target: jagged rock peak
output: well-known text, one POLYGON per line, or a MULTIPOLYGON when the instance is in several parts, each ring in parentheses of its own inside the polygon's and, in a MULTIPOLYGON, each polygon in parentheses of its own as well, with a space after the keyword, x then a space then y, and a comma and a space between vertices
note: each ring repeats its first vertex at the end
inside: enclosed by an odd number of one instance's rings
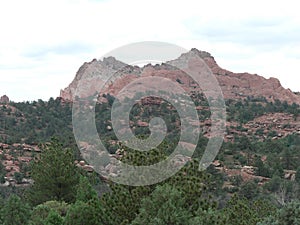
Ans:
MULTIPOLYGON (((167 62, 160 65, 146 65, 142 67, 128 65, 112 57, 107 57, 100 60, 95 59, 88 63, 84 63, 80 68, 76 75, 76 77, 68 87, 61 91, 60 97, 66 100, 72 100, 74 93, 83 74, 88 75, 87 87, 82 95, 83 96, 90 96, 99 91, 99 85, 95 84, 103 83, 110 79, 110 85, 107 93, 115 94, 122 87, 129 82, 139 76, 161 76, 176 80, 176 78, 184 81, 185 78, 178 69, 180 65, 185 66, 187 61, 191 57, 196 55, 202 59, 207 65, 218 81, 223 93, 225 99, 243 99, 249 97, 264 97, 269 101, 273 101, 277 99, 281 101, 286 101, 290 104, 295 103, 300 104, 300 95, 297 95, 290 90, 282 87, 279 80, 275 78, 271 78, 267 79, 256 74, 242 73, 235 73, 222 68, 218 65, 213 56, 209 53, 205 51, 201 51, 193 47, 189 52, 184 53, 176 59, 167 62), (115 76, 112 78, 112 73, 115 76)), ((182 84, 187 91, 191 90, 190 82, 187 80, 182 84)))
POLYGON ((7 95, 3 95, 2 97, 1 95, 0 102, 1 103, 9 103, 9 101, 10 101, 8 96, 7 95))
POLYGON ((120 68, 124 67, 128 65, 124 63, 111 56, 107 57, 104 57, 103 60, 100 60, 94 59, 90 62, 86 62, 80 67, 84 68, 92 66, 101 67, 105 67, 115 69, 122 69, 120 68))
POLYGON ((79 90, 77 88, 80 81, 83 81, 82 84, 90 83, 90 86, 87 85, 86 89, 80 91, 81 96, 88 96, 97 92, 100 85, 113 75, 120 73, 130 73, 134 72, 139 73, 140 71, 135 68, 120 61, 111 56, 105 57, 101 60, 94 59, 90 62, 85 62, 78 70, 74 79, 69 86, 64 89, 60 91, 60 97, 67 101, 72 101, 73 97, 75 97, 75 92, 79 90), (90 81, 94 79, 93 83, 90 81))
POLYGON ((88 70, 91 76, 93 76, 93 74, 98 74, 95 72, 100 72, 108 70, 118 70, 123 68, 127 66, 128 65, 118 60, 111 56, 107 57, 104 57, 103 60, 100 60, 94 59, 90 62, 85 62, 79 69, 76 74, 75 80, 79 80, 81 79, 83 74, 88 70))
POLYGON ((104 65, 112 67, 114 69, 119 69, 128 65, 116 59, 115 57, 110 56, 108 57, 104 57, 102 61, 102 62, 104 65))
POLYGON ((202 58, 213 58, 211 54, 210 53, 205 51, 201 51, 196 48, 193 48, 189 51, 192 52, 202 58))
MULTIPOLYGON (((219 67, 219 66, 212 55, 208 52, 204 51, 201 51, 195 48, 192 48, 191 50, 187 52, 182 54, 176 59, 172 60, 166 63, 173 65, 182 65, 182 66, 186 65, 186 62, 192 57, 198 56, 200 58, 205 62, 212 71, 215 74, 219 74, 219 71, 226 71, 219 67)), ((226 72, 227 74, 227 71, 226 72)))
POLYGON ((97 60, 95 57, 91 62, 85 62, 85 63, 90 65, 93 64, 98 63, 96 64, 111 65, 123 65, 121 66, 128 65, 118 60, 114 57, 113 56, 109 56, 107 57, 103 57, 102 61, 101 59, 97 60))
POLYGON ((191 50, 185 53, 181 54, 182 55, 178 58, 187 58, 191 56, 192 55, 196 55, 203 59, 214 59, 214 57, 208 52, 199 50, 195 48, 192 48, 191 50))

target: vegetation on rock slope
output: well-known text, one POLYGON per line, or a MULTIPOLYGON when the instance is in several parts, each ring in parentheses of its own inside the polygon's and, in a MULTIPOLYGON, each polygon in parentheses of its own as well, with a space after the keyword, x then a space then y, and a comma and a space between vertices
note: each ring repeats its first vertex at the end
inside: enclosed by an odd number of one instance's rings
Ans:
MULTIPOLYGON (((215 162, 204 172, 198 171, 198 162, 203 152, 208 139, 204 131, 201 136, 192 160, 174 176, 159 184, 141 187, 133 187, 111 183, 103 180, 94 173, 88 173, 74 165, 74 159, 81 160, 80 153, 76 147, 72 132, 71 117, 71 104, 63 102, 59 99, 51 99, 47 102, 42 101, 4 104, 0 105, 1 123, 0 130, 2 162, 15 162, 26 153, 21 144, 39 145, 41 152, 31 153, 32 162, 20 164, 20 172, 13 177, 34 178, 35 184, 27 186, 21 185, 0 187, 3 199, 0 203, 1 224, 175 224, 299 224, 300 170, 299 160, 300 156, 300 138, 292 121, 298 121, 299 105, 290 105, 277 101, 271 104, 263 99, 249 99, 242 101, 226 101, 229 124, 227 128, 233 135, 224 142, 215 162), (247 123, 265 114, 284 113, 291 115, 292 120, 286 122, 286 133, 282 135, 273 127, 258 128, 254 130, 247 129, 247 123), (109 185, 109 191, 102 191, 107 189, 98 189, 99 185, 109 185), (58 136, 52 140, 51 136, 58 136), (2 147, 7 143, 9 147, 2 147)), ((168 134, 163 144, 154 150, 154 154, 143 155, 125 147, 121 160, 128 163, 147 164, 164 158, 170 153, 178 141, 180 125, 178 114, 167 101, 157 105, 135 104, 130 116, 134 133, 143 138, 150 134, 146 125, 151 117, 159 115, 163 117, 168 127, 168 134), (138 160, 142 157, 143 161, 138 160)), ((110 109, 112 100, 110 95, 108 103, 96 104, 96 117, 97 129, 109 151, 113 154, 122 147, 110 127, 110 109)), ((194 95, 195 105, 200 106, 198 110, 200 121, 207 125, 209 131, 208 118, 210 114, 203 95, 194 95)), ((0 169, 3 179, 8 173, 4 164, 0 169)))

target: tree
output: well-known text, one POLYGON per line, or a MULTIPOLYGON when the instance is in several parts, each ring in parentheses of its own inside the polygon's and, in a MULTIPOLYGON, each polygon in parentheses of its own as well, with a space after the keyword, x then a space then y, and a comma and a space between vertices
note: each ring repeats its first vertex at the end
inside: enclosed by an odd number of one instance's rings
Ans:
POLYGON ((211 196, 208 192, 215 189, 215 185, 211 181, 211 176, 207 173, 205 171, 199 170, 199 161, 194 159, 189 162, 179 171, 176 174, 163 182, 171 185, 175 187, 182 192, 185 197, 185 206, 193 211, 199 210, 199 207, 205 210, 216 206, 216 202, 211 201, 211 196))
POLYGON ((2 217, 3 219, 2 224, 5 225, 20 225, 20 224, 24 225, 28 224, 28 221, 30 217, 30 210, 29 206, 25 203, 21 201, 19 197, 15 195, 11 195, 1 210, 2 217))
POLYGON ((14 175, 14 177, 15 179, 18 184, 22 183, 22 179, 24 178, 24 174, 19 172, 15 172, 14 175))
POLYGON ((295 178, 296 182, 300 184, 300 168, 299 166, 296 172, 295 178))
POLYGON ((234 195, 227 204, 225 210, 224 208, 224 213, 227 218, 227 224, 251 225, 255 225, 258 221, 258 219, 255 211, 251 209, 250 202, 245 198, 239 198, 238 196, 234 195))
POLYGON ((269 169, 265 166, 262 160, 258 157, 255 161, 255 166, 257 167, 256 174, 257 175, 259 176, 270 177, 270 173, 269 169))
POLYGON ((291 167, 293 154, 292 153, 290 149, 286 147, 286 149, 285 147, 282 153, 284 163, 285 169, 292 169, 291 167))
POLYGON ((45 221, 45 225, 62 225, 64 220, 63 217, 60 216, 55 210, 51 210, 48 216, 45 221))
POLYGON ((241 151, 245 151, 247 156, 246 161, 247 159, 247 164, 249 165, 250 163, 251 153, 254 152, 253 146, 250 140, 247 136, 241 136, 238 141, 237 146, 241 151))
POLYGON ((254 199, 256 196, 257 198, 258 192, 259 194, 258 185, 253 181, 249 181, 245 183, 241 186, 241 190, 239 191, 240 195, 248 199, 249 200, 254 199))
MULTIPOLYGON (((199 171, 199 161, 193 160, 187 163, 178 173, 159 184, 155 184, 146 186, 139 186, 135 187, 113 183, 110 184, 111 191, 102 195, 100 201, 102 208, 101 220, 103 224, 129 224, 136 219, 136 216, 139 212, 143 199, 148 198, 153 192, 157 186, 162 186, 166 185, 171 186, 184 196, 181 201, 183 201, 183 207, 193 213, 200 207, 206 210, 213 205, 210 201, 206 191, 210 188, 215 188, 209 186, 210 182, 208 174, 203 171, 199 171)), ((125 148, 126 154, 122 157, 122 161, 128 164, 139 165, 151 165, 164 159, 167 155, 163 152, 169 144, 166 142, 161 149, 154 149, 145 153, 143 152, 136 151, 125 148)), ((136 176, 133 172, 130 176, 136 176)), ((142 179, 142 176, 138 177, 142 179)))
POLYGON ((43 225, 45 220, 47 217, 51 209, 43 204, 35 207, 32 212, 30 221, 30 225, 43 225))
POLYGON ((280 209, 278 209, 276 213, 274 213, 268 217, 267 217, 261 222, 257 224, 259 225, 299 225, 300 223, 300 202, 298 201, 292 201, 280 209))
POLYGON ((78 170, 74 163, 74 159, 72 151, 69 149, 64 149, 60 143, 56 139, 52 139, 51 143, 44 148, 38 160, 36 160, 32 166, 32 170, 31 175, 34 181, 34 183, 28 193, 28 197, 32 204, 37 205, 43 202, 52 200, 63 201, 70 203, 75 201, 76 193, 76 187, 79 183, 79 179, 78 170))
POLYGON ((77 201, 87 202, 88 201, 94 198, 97 198, 97 194, 95 190, 92 187, 90 183, 87 178, 87 177, 81 175, 79 180, 79 184, 77 189, 76 200, 77 201))
POLYGON ((69 206, 68 204, 64 202, 53 201, 49 201, 34 207, 31 214, 30 225, 43 225, 45 224, 48 217, 56 217, 58 216, 51 215, 53 216, 49 216, 51 211, 53 215, 53 212, 56 212, 59 216, 63 218, 66 215, 69 208, 69 206))
POLYGON ((144 224, 161 225, 168 224, 180 225, 189 224, 189 220, 192 216, 192 215, 185 206, 185 202, 184 195, 180 191, 173 187, 167 184, 162 186, 158 186, 150 196, 143 199, 141 205, 140 212, 131 224, 135 225, 144 224))
POLYGON ((282 180, 279 176, 275 175, 274 175, 271 180, 264 185, 264 189, 265 188, 269 191, 274 192, 278 191, 280 187, 281 182, 282 184, 282 180))
POLYGON ((206 210, 204 210, 200 208, 197 212, 197 216, 194 217, 190 219, 188 224, 191 225, 222 225, 226 224, 227 220, 227 219, 226 215, 219 210, 210 208, 206 210))
POLYGON ((298 201, 293 201, 289 203, 285 206, 285 207, 279 210, 278 218, 279 224, 284 225, 292 225, 290 224, 296 225, 300 225, 300 202, 298 201))
POLYGON ((111 191, 107 193, 104 193, 100 200, 101 205, 103 209, 103 213, 101 214, 102 220, 104 224, 117 224, 115 225, 124 224, 129 224, 133 220, 134 220, 141 206, 141 200, 146 197, 150 195, 152 191, 152 187, 148 186, 143 186, 133 187, 117 184, 111 184, 111 191))
POLYGON ((92 199, 86 203, 81 201, 76 201, 70 208, 65 218, 65 225, 83 225, 81 224, 88 225, 95 225, 112 224, 114 223, 108 222, 109 223, 104 223, 100 220, 102 220, 101 216, 103 213, 101 209, 100 202, 96 199, 92 199))

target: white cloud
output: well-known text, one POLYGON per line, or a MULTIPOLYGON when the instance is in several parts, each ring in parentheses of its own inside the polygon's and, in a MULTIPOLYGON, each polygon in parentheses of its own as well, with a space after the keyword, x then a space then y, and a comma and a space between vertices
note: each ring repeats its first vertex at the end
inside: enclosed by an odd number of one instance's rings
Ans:
POLYGON ((188 49, 193 47, 210 52, 222 67, 238 72, 246 72, 257 73, 261 75, 278 77, 284 86, 300 91, 297 70, 300 58, 300 20, 296 1, 239 1, 235 0, 219 1, 214 0, 206 1, 187 0, 183 1, 162 1, 154 0, 150 1, 132 0, 125 1, 117 0, 65 0, 43 1, 33 0, 23 1, 13 0, 0 3, 0 25, 1 29, 0 42, 0 94, 6 94, 16 101, 31 100, 41 98, 46 100, 59 95, 59 90, 67 86, 74 77, 76 72, 83 62, 98 58, 117 47, 133 42, 150 40, 155 41, 164 41, 176 44, 188 49))

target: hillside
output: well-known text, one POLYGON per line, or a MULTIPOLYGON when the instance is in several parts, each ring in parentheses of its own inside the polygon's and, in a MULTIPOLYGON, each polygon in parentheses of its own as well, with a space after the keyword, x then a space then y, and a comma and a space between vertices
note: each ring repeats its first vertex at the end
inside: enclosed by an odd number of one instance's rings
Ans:
MULTIPOLYGON (((149 210, 154 210, 156 215, 160 204, 167 210, 172 209, 170 213, 175 218, 180 213, 185 212, 177 224, 219 224, 240 224, 236 219, 248 215, 243 224, 255 224, 274 214, 284 218, 280 213, 290 209, 290 204, 300 198, 300 115, 299 96, 282 87, 279 81, 273 78, 267 79, 260 76, 246 73, 236 74, 220 68, 209 53, 192 49, 193 54, 197 54, 205 61, 216 76, 224 94, 226 107, 226 131, 223 144, 216 158, 205 171, 198 171, 199 160, 202 156, 209 139, 212 123, 208 101, 200 88, 181 71, 167 64, 157 65, 147 65, 141 68, 124 64, 111 57, 86 63, 80 68, 71 84, 61 92, 60 97, 46 101, 41 100, 21 103, 13 102, 6 95, 0 98, 0 193, 5 199, 14 192, 22 197, 23 205, 28 201, 24 196, 29 191, 38 191, 34 185, 33 174, 38 181, 40 176, 54 186, 53 191, 64 189, 60 180, 67 181, 61 174, 74 166, 78 173, 89 179, 77 184, 78 194, 70 201, 48 194, 49 188, 43 183, 39 188, 48 193, 38 192, 45 200, 37 199, 38 205, 33 205, 31 221, 44 221, 46 216, 59 205, 56 217, 66 221, 77 221, 80 215, 86 223, 86 215, 98 221, 91 224, 143 224, 143 218, 153 216, 149 210), (149 121, 155 117, 160 117, 165 121, 167 128, 167 135, 161 144, 147 152, 140 152, 126 146, 118 140, 113 128, 111 114, 112 106, 116 95, 122 87, 138 77, 155 76, 170 78, 188 92, 197 109, 201 133, 194 154, 188 158, 178 154, 174 158, 176 165, 187 164, 173 177, 154 185, 135 187, 113 183, 108 180, 109 176, 119 176, 117 165, 120 161, 136 166, 151 165, 164 159, 171 154, 179 141, 181 124, 179 114, 169 102, 161 98, 152 96, 143 98, 135 102, 129 116, 129 125, 135 136, 143 139, 150 136, 149 121), (82 84, 87 86, 79 94, 85 99, 92 97, 95 104, 95 122, 97 131, 111 159, 103 159, 105 163, 100 169, 101 176, 95 173, 95 165, 89 165, 82 156, 92 148, 87 142, 79 149, 74 138, 72 122, 72 107, 76 98, 74 94, 84 74, 91 75, 82 84), (110 73, 118 71, 121 76, 108 83, 99 95, 98 87, 105 83, 110 73), (60 157, 66 148, 71 148, 72 154, 71 161, 64 162, 60 157), (54 160, 42 156, 54 150, 54 160), (34 166, 41 160, 47 161, 34 171, 34 166), (57 165, 60 170, 56 170, 55 160, 61 164, 57 165), (54 178, 60 173, 59 182, 54 178), (40 213, 41 208, 47 212, 40 213), (49 173, 52 177, 47 180, 49 173)), ((180 56, 176 61, 189 57, 190 52, 180 56)), ((139 91, 144 91, 145 87, 139 85, 139 91)), ((184 102, 179 97, 178 102, 184 106, 184 102)), ((90 109, 89 103, 82 106, 90 109)), ((69 189, 63 193, 68 195, 68 191, 75 193, 69 189)), ((89 120, 83 116, 82 121, 89 120)), ((67 171, 65 176, 71 178, 67 171)))

